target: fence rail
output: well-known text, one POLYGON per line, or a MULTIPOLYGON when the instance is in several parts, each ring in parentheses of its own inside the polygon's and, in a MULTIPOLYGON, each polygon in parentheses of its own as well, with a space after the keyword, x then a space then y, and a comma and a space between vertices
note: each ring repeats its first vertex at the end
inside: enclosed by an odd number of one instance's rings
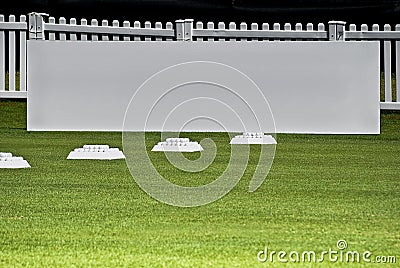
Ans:
MULTIPOLYGON (((146 36, 169 37, 174 37, 175 35, 174 31, 172 28, 172 23, 168 23, 169 28, 162 29, 160 24, 156 24, 160 27, 152 28, 149 27, 145 28, 140 28, 140 23, 135 23, 135 27, 131 27, 125 22, 124 27, 119 27, 119 21, 113 21, 113 26, 108 26, 108 21, 102 21, 102 25, 98 26, 97 20, 92 20, 91 25, 77 25, 75 20, 71 19, 69 24, 64 24, 46 23, 45 26, 45 31, 52 32, 80 33, 102 34, 138 36, 146 36)), ((64 20, 60 20, 61 23, 64 20)), ((82 22, 85 23, 85 21, 82 22)))
POLYGON ((309 23, 304 25, 300 23, 293 24, 287 23, 283 24, 275 23, 271 25, 267 23, 258 24, 254 23, 249 24, 243 23, 237 24, 232 22, 228 24, 221 22, 215 24, 211 22, 204 23, 199 21, 195 22, 190 19, 164 23, 159 22, 153 23, 147 21, 143 24, 137 20, 132 24, 128 21, 113 20, 110 24, 107 20, 100 21, 93 19, 89 24, 87 18, 77 21, 74 17, 68 21, 64 18, 47 17, 39 13, 29 13, 27 22, 27 16, 21 15, 18 22, 14 15, 9 15, 7 22, 4 15, 0 15, 0 98, 27 98, 26 75, 26 39, 34 39, 56 41, 189 41, 197 42, 202 41, 322 41, 352 41, 375 40, 381 41, 384 79, 384 99, 381 103, 381 109, 400 110, 400 23, 394 27, 386 25, 380 30, 379 25, 374 24, 370 28, 365 23, 359 26, 351 24, 346 27, 344 22, 331 21, 327 25, 320 23, 316 25, 309 23), (392 87, 392 66, 395 66, 395 92, 392 87), (19 74, 19 83, 17 84, 17 74, 19 74))
POLYGON ((302 24, 298 23, 295 26, 295 30, 292 31, 291 24, 287 23, 284 25, 284 29, 281 29, 281 25, 279 23, 275 23, 272 30, 269 29, 269 23, 263 23, 260 29, 258 24, 252 23, 249 29, 247 23, 241 23, 238 28, 235 23, 229 23, 228 28, 225 28, 225 23, 218 23, 218 28, 214 28, 214 23, 210 22, 206 24, 207 28, 204 30, 202 22, 197 22, 194 29, 190 28, 186 31, 187 25, 185 28, 186 36, 193 37, 195 41, 199 40, 198 38, 206 37, 221 38, 227 38, 230 40, 235 40, 240 38, 240 41, 246 41, 250 39, 255 41, 259 39, 265 40, 286 39, 295 39, 297 40, 302 39, 307 40, 311 39, 320 40, 328 40, 328 33, 325 29, 325 25, 321 23, 318 26, 318 30, 313 30, 313 24, 307 24, 306 30, 302 30, 302 24))
POLYGON ((193 37, 207 37, 230 38, 274 38, 307 39, 327 39, 327 32, 323 31, 307 32, 287 30, 242 30, 220 29, 213 30, 205 29, 194 29, 193 32, 193 37))

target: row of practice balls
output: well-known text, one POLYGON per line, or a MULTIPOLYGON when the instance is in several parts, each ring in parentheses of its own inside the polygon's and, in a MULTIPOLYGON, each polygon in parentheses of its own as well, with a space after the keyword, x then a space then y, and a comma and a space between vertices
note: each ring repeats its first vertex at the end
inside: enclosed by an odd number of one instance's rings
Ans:
MULTIPOLYGON (((109 145, 85 145, 81 148, 77 148, 70 152, 67 159, 83 159, 104 160, 125 159, 125 154, 117 148, 110 148, 109 145)), ((187 138, 167 138, 166 141, 157 143, 152 150, 153 151, 192 152, 203 151, 202 146, 196 142, 192 142, 187 138)), ((272 136, 261 133, 243 133, 243 135, 239 135, 233 138, 230 143, 233 144, 276 144, 276 140, 272 136)), ((14 156, 10 153, 6 153, 0 152, 0 168, 29 168, 30 166, 28 162, 19 156, 14 156)))
MULTIPOLYGON (((103 160, 107 160, 124 159, 125 157, 122 151, 119 150, 119 148, 110 148, 109 145, 85 145, 81 148, 77 148, 70 152, 67 159, 82 159, 103 160)), ((0 152, 0 168, 29 168, 31 167, 27 161, 23 157, 19 156, 14 156, 10 153, 0 152)), ((172 146, 176 145, 181 146, 189 144, 189 139, 185 138, 169 138, 167 142, 163 143, 164 146, 172 146)))
MULTIPOLYGON (((103 160, 124 159, 125 157, 123 153, 117 148, 111 148, 107 145, 85 145, 81 148, 77 148, 70 152, 67 159, 86 159, 103 160)), ((29 168, 31 167, 27 161, 23 157, 19 156, 13 156, 12 153, 8 153, 0 152, 0 168, 14 168, 12 169, 21 168, 29 168)))

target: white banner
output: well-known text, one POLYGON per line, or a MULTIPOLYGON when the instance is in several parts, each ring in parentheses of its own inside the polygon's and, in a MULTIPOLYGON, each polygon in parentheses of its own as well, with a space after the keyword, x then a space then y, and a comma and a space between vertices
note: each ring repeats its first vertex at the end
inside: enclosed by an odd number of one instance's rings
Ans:
POLYGON ((379 55, 379 42, 172 42, 121 42, 41 41, 29 40, 28 45, 28 131, 122 131, 125 113, 132 112, 129 122, 125 122, 125 130, 140 131, 225 131, 235 132, 252 131, 272 132, 275 124, 277 133, 372 134, 378 134, 380 130, 379 90, 380 84, 379 55), (225 121, 224 126, 219 125, 219 121, 225 121), (244 129, 244 121, 248 129, 244 129))

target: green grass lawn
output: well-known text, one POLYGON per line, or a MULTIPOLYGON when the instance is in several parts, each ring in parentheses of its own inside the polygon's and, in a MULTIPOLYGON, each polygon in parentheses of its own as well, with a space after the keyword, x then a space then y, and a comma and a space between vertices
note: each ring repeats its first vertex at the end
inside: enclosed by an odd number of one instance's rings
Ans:
MULTIPOLYGON (((381 135, 278 135, 278 145, 273 166, 264 184, 254 194, 246 191, 258 158, 258 147, 252 147, 250 163, 240 183, 225 197, 211 204, 194 208, 180 208, 163 204, 151 198, 139 188, 131 176, 124 160, 106 161, 82 161, 66 160, 69 151, 84 144, 108 144, 122 148, 121 133, 71 132, 26 132, 26 102, 0 101, 0 151, 21 155, 31 163, 32 168, 20 170, 0 169, 0 267, 254 267, 281 266, 276 257, 274 262, 259 263, 256 254, 266 247, 275 251, 311 251, 320 252, 337 248, 336 243, 340 238, 347 241, 349 250, 363 252, 369 249, 373 256, 397 256, 397 264, 381 264, 380 267, 398 267, 400 260, 400 113, 384 113, 381 117, 381 135)), ((198 140, 206 136, 212 138, 220 148, 229 148, 227 135, 219 133, 189 133, 190 138, 198 140)), ((226 155, 207 173, 194 174, 200 181, 223 171, 226 155)), ((151 156, 160 173, 166 173, 169 167, 162 153, 151 156)), ((326 259, 321 266, 370 266, 365 263, 331 263, 326 259)), ((183 185, 189 180, 188 174, 174 170, 183 185)), ((148 135, 149 147, 158 140, 157 133, 148 135)), ((311 262, 289 264, 294 267, 313 266, 311 262)))

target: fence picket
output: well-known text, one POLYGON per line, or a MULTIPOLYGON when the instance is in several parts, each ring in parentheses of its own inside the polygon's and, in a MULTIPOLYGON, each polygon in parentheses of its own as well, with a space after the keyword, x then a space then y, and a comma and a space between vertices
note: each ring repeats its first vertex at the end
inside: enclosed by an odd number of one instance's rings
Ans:
POLYGON ((361 31, 368 31, 368 25, 366 24, 362 24, 361 27, 361 31))
MULTIPOLYGON (((87 41, 87 34, 83 33, 82 32, 80 36, 81 40, 82 41, 87 41)), ((80 24, 86 26, 87 24, 87 20, 83 18, 82 17, 81 22, 80 24)))
MULTIPOLYGON (((307 31, 313 31, 314 29, 314 27, 312 23, 307 23, 306 28, 307 31)), ((308 41, 312 41, 312 39, 307 39, 308 41)))
MULTIPOLYGON (((391 41, 384 41, 384 74, 385 94, 385 102, 391 102, 392 100, 392 92, 391 73, 391 64, 390 59, 391 61, 391 41)), ((384 31, 391 31, 391 27, 389 24, 385 24, 384 27, 384 31)))
MULTIPOLYGON (((107 34, 103 34, 102 37, 102 41, 109 41, 109 38, 107 34)), ((102 20, 102 26, 104 27, 108 26, 108 20, 102 20)))
MULTIPOLYGON (((251 26, 251 30, 258 30, 258 24, 256 23, 252 23, 251 26)), ((254 41, 258 41, 258 38, 257 39, 256 37, 251 39, 254 43, 254 41)))
MULTIPOLYGON (((26 31, 20 31, 20 52, 19 50, 20 56, 20 91, 26 91, 26 31)), ((25 15, 21 15, 20 18, 20 22, 26 22, 26 17, 25 15)))
MULTIPOLYGON (((134 28, 141 28, 141 23, 139 21, 135 21, 134 24, 134 28)), ((134 39, 134 41, 141 41, 141 40, 140 36, 135 36, 134 39)))
MULTIPOLYGON (((117 20, 113 20, 112 25, 114 27, 119 27, 119 21, 117 20)), ((112 40, 115 41, 119 41, 119 35, 113 35, 112 40)))
MULTIPOLYGON (((379 31, 379 25, 377 24, 373 24, 372 27, 372 31, 379 31)), ((380 47, 382 47, 382 42, 380 42, 380 47)), ((380 55, 381 57, 381 52, 380 55)), ((381 69, 381 66, 380 67, 381 69)))
MULTIPOLYGON (((0 92, 3 91, 5 91, 5 34, 3 30, 0 30, 0 65, 1 63, 0 70, 0 92)), ((0 15, 0 22, 4 22, 4 15, 0 15)))
MULTIPOLYGON (((167 22, 166 25, 166 29, 171 30, 173 29, 173 25, 172 22, 167 22)), ((166 40, 167 41, 171 41, 174 40, 170 37, 167 37, 166 40)))
MULTIPOLYGON (((156 22, 155 24, 155 28, 158 29, 162 29, 162 23, 160 22, 156 22)), ((156 37, 155 40, 158 41, 162 41, 162 37, 156 37)))
MULTIPOLYGON (((218 25, 218 29, 220 30, 224 30, 225 28, 225 23, 223 22, 219 22, 218 25)), ((225 38, 218 38, 218 41, 225 41, 225 38)))
MULTIPOLYGON (((280 29, 280 24, 278 23, 274 23, 273 26, 273 30, 275 31, 279 31, 280 29)), ((280 39, 279 38, 275 38, 274 41, 280 41, 280 39)))
MULTIPOLYGON (((295 26, 295 31, 300 31, 301 33, 302 29, 302 24, 300 23, 296 23, 295 26)), ((296 41, 301 41, 301 39, 296 39, 296 41)))
MULTIPOLYGON (((269 30, 269 24, 267 23, 263 23, 262 26, 262 30, 266 30, 265 31, 269 30)), ((263 41, 269 41, 269 39, 267 38, 263 38, 263 41)))
MULTIPOLYGON (((9 91, 15 91, 15 61, 16 57, 15 48, 15 31, 9 31, 9 91)), ((10 15, 9 18, 9 22, 15 22, 15 17, 14 15, 10 15)))
MULTIPOLYGON (((65 41, 66 39, 66 34, 65 32, 61 32, 60 35, 60 39, 61 41, 65 41)), ((59 24, 61 24, 65 25, 66 23, 66 19, 64 17, 60 17, 59 20, 59 24)))
POLYGON ((325 31, 325 25, 322 23, 318 23, 318 27, 317 25, 318 31, 325 31))
MULTIPOLYGON (((395 43, 396 47, 396 52, 395 50, 396 56, 396 94, 396 101, 399 102, 400 102, 400 41, 396 41, 395 43)), ((396 31, 400 31, 400 24, 395 25, 395 29, 396 31)))
MULTIPOLYGON (((285 23, 284 26, 284 30, 287 31, 291 31, 291 24, 289 23, 285 23)), ((289 38, 284 40, 289 41, 292 39, 289 38)))
MULTIPOLYGON (((75 33, 70 33, 70 40, 73 41, 77 41, 77 34, 75 33)), ((71 18, 70 21, 70 25, 76 25, 76 20, 75 18, 71 18)))
MULTIPOLYGON (((199 20, 196 24, 196 29, 203 29, 203 23, 200 21, 199 20)), ((194 40, 199 41, 203 41, 203 37, 198 37, 194 40)))
MULTIPOLYGON (((49 40, 52 41, 56 40, 56 34, 54 32, 50 32, 49 35, 49 40)), ((50 17, 49 19, 49 23, 51 24, 55 24, 55 20, 56 21, 54 17, 50 17)))
MULTIPOLYGON (((234 22, 230 22, 228 28, 229 26, 229 30, 236 30, 236 23, 234 22)), ((236 38, 229 38, 229 41, 236 42, 236 38)))
MULTIPOLYGON (((241 22, 243 23, 240 23, 240 30, 245 31, 247 30, 247 24, 245 22, 241 22)), ((247 38, 241 38, 240 41, 247 41, 247 38)))
MULTIPOLYGON (((210 30, 214 29, 214 23, 212 22, 208 22, 207 25, 207 29, 212 29, 210 30)), ((216 40, 212 37, 209 37, 208 36, 207 41, 213 41, 216 40)))
MULTIPOLYGON (((98 41, 98 35, 96 34, 92 34, 91 36, 91 40, 94 41, 98 41)), ((91 21, 91 25, 94 26, 98 26, 98 21, 96 19, 92 19, 91 21)))
MULTIPOLYGON (((123 27, 125 28, 129 28, 130 26, 130 22, 128 21, 124 21, 123 23, 123 27)), ((124 36, 123 39, 125 41, 129 41, 131 40, 130 37, 131 36, 124 36)))
MULTIPOLYGON (((360 30, 363 32, 367 32, 368 30, 368 25, 366 24, 361 24, 361 26, 360 30)), ((362 41, 361 39, 360 41, 362 41)))
MULTIPOLYGON (((349 31, 351 32, 355 32, 356 30, 356 25, 354 24, 350 24, 349 27, 349 31)), ((349 40, 351 40, 350 38, 349 40)))
MULTIPOLYGON (((146 29, 150 29, 151 27, 151 22, 147 21, 145 23, 145 27, 146 29)), ((151 37, 150 36, 146 36, 145 39, 145 41, 151 41, 151 37)))

